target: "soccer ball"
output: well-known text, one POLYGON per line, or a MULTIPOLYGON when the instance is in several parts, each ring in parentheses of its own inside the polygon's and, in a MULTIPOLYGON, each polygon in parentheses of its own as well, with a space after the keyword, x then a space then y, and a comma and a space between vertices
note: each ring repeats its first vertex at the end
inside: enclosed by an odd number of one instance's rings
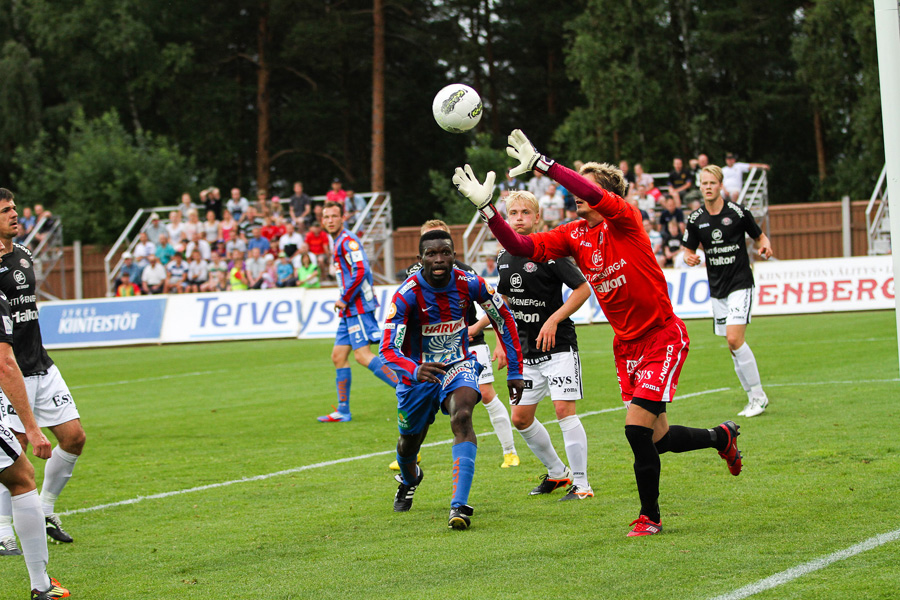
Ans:
POLYGON ((434 99, 432 108, 434 117, 439 126, 450 133, 463 133, 472 129, 479 123, 483 113, 483 105, 479 94, 471 87, 461 84, 452 84, 445 87, 438 92, 434 99))

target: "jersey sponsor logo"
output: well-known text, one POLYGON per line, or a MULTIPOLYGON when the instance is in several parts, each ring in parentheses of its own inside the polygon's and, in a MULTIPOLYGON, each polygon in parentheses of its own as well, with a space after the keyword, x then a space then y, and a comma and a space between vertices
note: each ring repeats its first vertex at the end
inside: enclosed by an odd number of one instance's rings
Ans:
POLYGON ((726 216, 722 218, 721 222, 723 226, 727 226, 731 225, 732 221, 732 219, 731 218, 726 216))
POLYGON ((458 377, 462 377, 462 379, 471 383, 476 383, 477 379, 476 375, 476 371, 470 361, 464 361, 455 364, 449 369, 447 371, 443 378, 442 384, 442 388, 448 387, 452 381, 458 377))
POLYGON ((525 264, 524 269, 527 273, 533 273, 537 271, 537 265, 534 263, 529 261, 525 264))
POLYGON ((2 319, 4 330, 7 335, 11 335, 13 332, 13 327, 12 320, 9 316, 3 315, 2 319))
POLYGON ((416 279, 411 279, 404 284, 397 292, 398 295, 403 295, 407 292, 412 289, 416 286, 416 279))
POLYGON ((388 330, 394 330, 397 324, 388 322, 384 324, 383 329, 388 330))
POLYGON ((518 322, 529 323, 527 324, 535 323, 539 323, 541 319, 540 313, 527 313, 520 311, 513 311, 514 319, 518 322))
POLYGON ((708 254, 724 254, 738 251, 741 247, 737 244, 732 244, 732 245, 712 247, 705 252, 708 254))
POLYGON ((634 373, 641 359, 637 360, 626 360, 626 373, 630 374, 634 373))
POLYGON ((15 280, 17 284, 23 284, 27 281, 26 278, 25 274, 21 271, 20 270, 16 270, 13 275, 14 279, 15 280))
POLYGON ((491 284, 487 282, 485 282, 485 287, 488 293, 489 294, 493 296, 495 294, 495 290, 491 284))
POLYGON ((348 327, 348 333, 356 333, 360 332, 361 328, 360 325, 353 325, 348 327))
POLYGON ((549 378, 549 382, 550 386, 555 387, 562 387, 566 385, 574 385, 575 381, 573 376, 553 376, 549 378))
POLYGON ((714 229, 711 234, 712 239, 714 244, 722 241, 723 237, 723 232, 719 229, 714 229))
POLYGON ((715 257, 711 256, 707 258, 708 264, 712 266, 722 266, 732 264, 736 261, 736 256, 722 257, 715 257))
POLYGON ((57 394, 52 397, 51 401, 55 407, 60 407, 67 404, 72 404, 73 402, 72 396, 68 393, 63 394, 57 394))
POLYGON ((499 264, 498 270, 503 270, 508 268, 511 266, 508 264, 501 264, 500 266, 499 264))
POLYGON ((509 300, 510 304, 518 306, 535 306, 542 307, 546 306, 546 302, 543 300, 531 298, 524 298, 510 297, 509 300))
POLYGON ((34 320, 38 320, 39 314, 38 310, 32 309, 24 309, 16 312, 12 315, 15 320, 18 324, 29 322, 34 320))
POLYGON ((466 326, 463 318, 462 318, 455 321, 443 322, 432 324, 422 326, 422 335, 427 336, 443 336, 459 332, 466 326))
POLYGON ((710 227, 710 223, 703 223, 698 226, 698 229, 702 229, 705 228, 710 227))
POLYGON ((646 384, 642 384, 642 387, 648 389, 658 392, 660 391, 660 387, 656 386, 644 383, 646 384))
POLYGON ((359 245, 356 241, 351 239, 348 244, 349 248, 354 251, 359 250, 360 246, 359 245))
POLYGON ((5 402, 0 402, 0 417, 7 416, 17 416, 16 412, 12 405, 5 402))
POLYGON ((602 281, 597 285, 595 286, 595 290, 600 293, 606 293, 627 283, 625 275, 624 274, 612 279, 607 279, 602 281))
POLYGON ((510 278, 510 286, 517 289, 521 288, 523 284, 522 276, 518 273, 513 273, 510 278))
POLYGON ((526 365, 533 366, 538 365, 551 360, 552 355, 548 354, 546 355, 534 358, 525 358, 522 362, 526 365))
POLYGON ((529 379, 523 379, 524 386, 525 387, 523 388, 528 390, 533 389, 533 381, 529 379))
POLYGON ((393 301, 389 307, 387 317, 385 318, 389 319, 393 318, 396 314, 397 313, 397 309, 396 305, 393 301))
POLYGON ((398 426, 403 429, 409 428, 409 418, 406 412, 398 410, 398 426))
POLYGON ((579 245, 581 246, 588 247, 593 247, 593 245, 592 243, 588 241, 582 240, 579 245))
POLYGON ((575 228, 571 231, 570 235, 572 239, 576 239, 579 237, 583 236, 586 231, 587 231, 584 227, 580 226, 575 228))
POLYGON ((672 363, 674 359, 673 354, 675 350, 674 345, 667 345, 666 352, 666 356, 659 374, 659 382, 664 382, 672 366, 672 363))
POLYGON ((2 267, 0 267, 0 273, 3 273, 8 271, 9 269, 8 267, 4 266, 2 267))
POLYGON ((363 262, 364 258, 364 256, 362 252, 358 250, 354 251, 353 250, 350 254, 351 261, 355 263, 362 262, 363 262))

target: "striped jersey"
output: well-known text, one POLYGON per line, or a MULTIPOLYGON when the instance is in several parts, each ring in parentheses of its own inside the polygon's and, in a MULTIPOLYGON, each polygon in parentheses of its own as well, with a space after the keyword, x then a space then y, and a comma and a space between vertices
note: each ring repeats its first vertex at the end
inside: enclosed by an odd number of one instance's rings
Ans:
POLYGON ((366 254, 358 237, 344 227, 334 241, 334 253, 333 260, 340 292, 340 300, 346 304, 346 308, 340 311, 340 317, 348 317, 376 310, 379 306, 374 289, 374 278, 366 254))
POLYGON ((438 362, 448 366, 466 359, 475 359, 474 353, 469 351, 468 328, 465 315, 471 303, 478 302, 486 312, 503 344, 508 360, 508 380, 522 379, 522 352, 513 315, 500 295, 478 275, 453 268, 451 280, 445 288, 434 288, 429 285, 420 271, 410 276, 394 294, 385 324, 380 349, 380 357, 400 378, 405 385, 417 384, 417 369, 423 362, 438 362))

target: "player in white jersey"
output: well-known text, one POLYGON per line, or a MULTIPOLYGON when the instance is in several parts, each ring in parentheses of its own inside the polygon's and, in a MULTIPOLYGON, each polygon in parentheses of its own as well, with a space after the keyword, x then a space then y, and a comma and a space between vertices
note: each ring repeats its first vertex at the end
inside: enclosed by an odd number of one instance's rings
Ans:
MULTIPOLYGON (((31 600, 47 600, 68 597, 70 593, 47 574, 48 552, 43 510, 36 489, 34 469, 25 456, 17 437, 9 427, 8 421, 0 414, 0 483, 10 494, 10 509, 21 543, 20 551, 14 536, 7 536, 0 540, 0 555, 23 555, 31 582, 31 600)), ((0 291, 0 387, 16 413, 36 457, 46 459, 51 456, 51 445, 40 429, 31 410, 24 380, 13 352, 13 321, 8 301, 5 295, 0 291)), ((5 248, 0 241, 0 254, 5 248)))
POLYGON ((695 252, 701 244, 705 253, 716 335, 726 337, 737 376, 748 397, 748 404, 738 415, 750 417, 762 414, 770 402, 763 389, 755 356, 745 340, 747 326, 750 322, 754 283, 745 240, 747 235, 756 242, 758 255, 766 260, 773 255, 770 241, 756 223, 751 213, 732 202, 723 200, 723 172, 718 166, 708 165, 700 172, 700 187, 705 205, 688 215, 683 242, 686 265, 697 266, 701 261, 695 252))
MULTIPOLYGON (((13 348, 18 366, 24 377, 29 403, 39 426, 49 428, 58 441, 45 468, 40 497, 45 516, 47 534, 58 542, 69 543, 74 540, 62 527, 59 517, 55 512, 55 502, 72 475, 76 462, 83 450, 85 435, 75 403, 58 369, 43 347, 36 301, 36 280, 30 250, 11 241, 19 232, 14 194, 0 187, 0 241, 5 246, 0 258, 0 290, 8 297, 13 323, 13 348)), ((24 427, 9 400, 0 393, 0 413, 5 414, 11 429, 16 433, 19 444, 26 450, 28 442, 24 427)), ((12 535, 12 511, 9 492, 0 485, 0 538, 12 535)))

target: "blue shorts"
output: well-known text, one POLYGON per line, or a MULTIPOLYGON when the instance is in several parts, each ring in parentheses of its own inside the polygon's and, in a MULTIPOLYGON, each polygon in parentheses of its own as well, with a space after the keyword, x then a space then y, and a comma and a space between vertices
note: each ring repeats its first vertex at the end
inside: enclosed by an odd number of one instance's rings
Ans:
POLYGON ((380 343, 381 334, 381 330, 375 317, 374 312, 368 312, 357 315, 341 318, 335 339, 335 346, 343 345, 347 346, 351 346, 353 350, 376 343, 380 343))
POLYGON ((448 414, 443 402, 453 391, 465 387, 473 389, 481 400, 481 395, 478 384, 478 378, 483 367, 476 360, 468 359, 450 365, 445 374, 439 377, 441 383, 420 382, 412 387, 401 382, 396 389, 398 404, 398 428, 401 435, 411 435, 419 433, 428 425, 434 422, 436 413, 440 409, 444 414, 448 414))

